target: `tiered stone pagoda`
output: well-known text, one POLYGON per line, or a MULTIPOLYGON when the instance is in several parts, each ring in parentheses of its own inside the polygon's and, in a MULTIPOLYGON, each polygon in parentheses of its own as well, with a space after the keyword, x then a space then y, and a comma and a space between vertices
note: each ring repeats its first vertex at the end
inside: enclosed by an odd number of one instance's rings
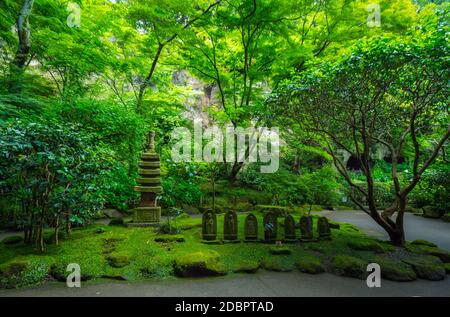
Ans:
POLYGON ((150 131, 148 139, 148 148, 141 156, 141 160, 139 163, 139 168, 138 172, 139 176, 137 179, 138 186, 134 186, 134 190, 141 193, 140 207, 135 208, 134 220, 128 225, 133 226, 150 226, 159 224, 161 216, 161 207, 157 206, 156 198, 158 194, 162 193, 160 165, 160 156, 155 152, 154 145, 154 141, 155 133, 150 131))

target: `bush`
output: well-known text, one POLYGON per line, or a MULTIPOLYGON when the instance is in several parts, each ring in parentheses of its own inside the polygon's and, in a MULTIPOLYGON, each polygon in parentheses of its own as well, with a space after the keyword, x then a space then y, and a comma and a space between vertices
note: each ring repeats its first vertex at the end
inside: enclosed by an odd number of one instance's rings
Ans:
POLYGON ((11 245, 18 244, 23 242, 23 237, 21 236, 9 236, 11 237, 7 237, 2 240, 2 243, 6 245, 11 245))
POLYGON ((0 287, 5 288, 16 288, 35 285, 42 283, 48 275, 49 268, 47 264, 43 262, 37 261, 15 261, 4 264, 0 268, 0 287))

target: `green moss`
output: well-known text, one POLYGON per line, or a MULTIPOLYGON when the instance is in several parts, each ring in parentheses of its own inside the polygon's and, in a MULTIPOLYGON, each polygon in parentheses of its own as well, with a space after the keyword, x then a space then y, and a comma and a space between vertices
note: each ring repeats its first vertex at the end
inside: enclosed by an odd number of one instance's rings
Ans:
POLYGON ((236 268, 233 269, 233 272, 238 273, 256 273, 260 267, 261 265, 258 261, 252 260, 245 260, 238 264, 236 268))
MULTIPOLYGON (((49 273, 53 278, 61 282, 66 282, 68 275, 71 274, 71 271, 67 271, 67 268, 69 263, 63 262, 57 262, 59 263, 54 263, 50 268, 49 273)), ((80 266, 81 272, 81 277, 80 277, 82 281, 86 281, 93 278, 93 276, 89 274, 87 274, 80 266)))
POLYGON ((437 247, 437 245, 431 242, 424 240, 415 240, 411 242, 412 245, 416 245, 432 247, 437 247))
POLYGON ((129 255, 125 253, 114 252, 114 253, 109 254, 106 258, 110 266, 114 267, 115 268, 121 268, 126 266, 130 264, 131 260, 129 255))
POLYGON ((405 263, 399 260, 391 258, 379 256, 371 258, 371 263, 376 263, 380 265, 382 277, 389 280, 398 281, 409 281, 416 280, 417 276, 412 267, 405 263))
POLYGON ((224 275, 227 274, 227 269, 223 264, 219 262, 220 256, 217 252, 211 250, 207 250, 186 254, 176 258, 174 262, 174 271, 177 276, 184 277, 216 276, 224 275))
POLYGON ((432 247, 424 245, 419 245, 415 244, 415 245, 411 243, 412 244, 407 244, 406 249, 411 252, 414 253, 418 254, 429 255, 437 257, 443 262, 446 263, 450 263, 450 252, 440 249, 436 247, 432 247))
POLYGON ((17 260, 19 261, 14 261, 4 264, 0 268, 0 287, 5 288, 17 288, 26 286, 30 286, 40 284, 44 281, 48 274, 49 266, 45 262, 33 260, 31 261, 21 260, 17 260))
POLYGON ((269 250, 271 254, 276 255, 288 255, 292 253, 291 249, 285 246, 271 246, 269 250))
POLYGON ((305 256, 299 259, 296 263, 297 268, 302 272, 304 273, 315 274, 321 273, 325 271, 320 258, 313 256, 309 255, 311 256, 305 256))
POLYGON ((384 250, 382 246, 377 242, 373 240, 364 240, 357 239, 348 242, 348 247, 349 247, 354 250, 365 251, 372 251, 381 253, 385 251, 384 250))
POLYGON ((265 258, 262 262, 262 267, 267 270, 269 271, 284 272, 290 272, 294 270, 295 268, 295 264, 287 258, 283 256, 284 257, 273 257, 265 258))
POLYGON ((342 255, 338 255, 333 258, 331 262, 332 266, 332 270, 338 275, 364 279, 366 275, 366 271, 367 263, 360 259, 352 256, 342 255))
POLYGON ((416 256, 403 259, 404 263, 411 265, 418 277, 429 280, 434 280, 432 281, 440 280, 444 279, 446 274, 444 265, 440 259, 436 257, 432 256, 416 256))
POLYGON ((2 243, 6 245, 13 245, 18 244, 23 242, 23 237, 21 236, 9 236, 11 237, 7 237, 2 240, 2 243))
POLYGON ((450 263, 445 263, 444 266, 446 273, 446 274, 450 274, 450 263))

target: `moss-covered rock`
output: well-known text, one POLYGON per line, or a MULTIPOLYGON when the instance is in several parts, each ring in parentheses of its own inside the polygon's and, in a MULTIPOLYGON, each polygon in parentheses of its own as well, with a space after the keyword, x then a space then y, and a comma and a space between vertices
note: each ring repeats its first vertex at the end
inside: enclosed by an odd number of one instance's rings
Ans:
MULTIPOLYGON (((68 275, 71 274, 71 271, 67 271, 67 267, 69 263, 63 262, 58 262, 53 264, 50 268, 49 273, 52 277, 58 281, 62 282, 66 282, 68 275)), ((93 278, 93 276, 89 274, 87 274, 81 270, 81 275, 80 277, 81 281, 86 281, 93 278)))
POLYGON ((0 266, 0 288, 17 288, 27 286, 36 285, 42 283, 46 278, 48 274, 49 268, 47 264, 43 262, 39 261, 26 261, 16 260, 11 262, 6 263, 0 266))
POLYGON ((450 213, 445 213, 447 214, 444 214, 441 218, 442 221, 446 222, 450 222, 450 213))
POLYGON ((227 270, 223 264, 219 261, 220 257, 218 253, 211 250, 206 251, 201 251, 187 254, 179 257, 175 259, 174 264, 174 271, 177 276, 184 277, 191 277, 214 276, 227 275, 227 270))
POLYGON ((270 246, 269 252, 274 255, 288 255, 292 253, 291 249, 285 246, 272 246, 271 248, 270 246))
POLYGON ((267 270, 269 271, 284 272, 290 272, 294 270, 295 269, 295 265, 289 261, 289 260, 284 257, 269 257, 271 258, 267 258, 262 261, 262 267, 267 270))
POLYGON ((436 281, 444 279, 446 274, 445 270, 444 265, 440 259, 436 257, 432 256, 415 256, 404 259, 403 258, 403 262, 410 265, 413 269, 419 278, 436 281))
POLYGON ((358 258, 352 256, 344 255, 339 255, 332 258, 331 264, 332 266, 332 270, 335 274, 345 276, 363 279, 365 278, 367 274, 366 270, 367 264, 366 262, 358 258))
POLYGON ((371 251, 380 253, 384 252, 384 250, 381 244, 373 240, 352 240, 347 243, 348 247, 354 250, 365 251, 371 251))
POLYGON ((423 245, 418 245, 408 244, 406 247, 407 250, 413 253, 420 254, 429 255, 437 257, 443 262, 446 263, 450 263, 450 252, 440 249, 436 247, 431 247, 423 245))
POLYGON ((415 240, 411 242, 412 245, 416 245, 432 247, 437 247, 437 245, 431 242, 424 240, 415 240))
POLYGON ((411 266, 399 260, 392 258, 378 256, 371 259, 371 263, 376 263, 380 265, 381 271, 381 276, 386 279, 396 281, 410 281, 414 280, 418 277, 415 272, 411 266))
POLYGON ((243 262, 238 264, 238 266, 234 269, 233 270, 234 273, 256 273, 260 267, 261 265, 258 261, 248 260, 247 261, 243 261, 243 262))
POLYGON ((2 240, 2 243, 6 245, 13 245, 18 244, 23 242, 23 237, 21 236, 9 236, 11 237, 7 237, 2 240))
POLYGON ((163 243, 182 242, 185 242, 185 239, 183 235, 160 235, 156 237, 155 237, 154 241, 156 242, 163 243))
POLYGON ((109 223, 109 225, 124 225, 124 219, 121 217, 115 217, 117 218, 112 218, 109 223))
POLYGON ((121 252, 112 252, 114 253, 110 253, 106 258, 110 266, 111 266, 115 268, 119 268, 124 267, 130 264, 131 260, 129 255, 125 253, 121 252))
POLYGON ((324 267, 322 265, 321 259, 317 257, 310 255, 312 256, 306 256, 302 257, 299 261, 297 261, 296 265, 299 270, 304 273, 315 274, 321 273, 325 271, 324 267))
POLYGON ((100 227, 101 228, 97 228, 95 231, 95 233, 100 234, 107 232, 106 231, 104 228, 100 227))
POLYGON ((445 263, 444 266, 446 273, 446 274, 450 274, 450 263, 445 263))

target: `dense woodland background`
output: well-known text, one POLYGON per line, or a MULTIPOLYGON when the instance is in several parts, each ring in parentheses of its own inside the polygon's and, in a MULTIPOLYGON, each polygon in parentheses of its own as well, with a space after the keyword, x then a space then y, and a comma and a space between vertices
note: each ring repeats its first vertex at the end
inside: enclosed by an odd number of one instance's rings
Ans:
POLYGON ((369 27, 367 6, 373 1, 355 0, 195 0, 132 0, 126 1, 88 0, 68 2, 60 0, 1 0, 0 5, 0 226, 25 229, 26 242, 41 241, 43 228, 81 225, 90 221, 103 208, 113 208, 126 212, 135 207, 138 197, 134 191, 138 158, 145 145, 147 131, 157 132, 157 150, 161 153, 164 193, 159 202, 169 212, 175 208, 194 213, 213 205, 217 212, 229 207, 241 211, 268 205, 290 208, 361 208, 373 217, 390 235, 393 242, 400 244, 404 241, 402 216, 392 219, 392 214, 425 207, 428 213, 439 216, 449 212, 450 166, 448 162, 449 5, 442 1, 380 0, 381 27, 369 27), (283 140, 280 167, 276 174, 260 174, 258 164, 220 163, 173 163, 170 156, 170 131, 179 126, 192 127, 192 118, 201 117, 206 127, 213 124, 249 127, 253 121, 259 126, 279 126, 283 140), (76 3, 80 6, 81 18, 76 26, 76 3), (385 208, 387 212, 380 216, 375 210, 385 208))

